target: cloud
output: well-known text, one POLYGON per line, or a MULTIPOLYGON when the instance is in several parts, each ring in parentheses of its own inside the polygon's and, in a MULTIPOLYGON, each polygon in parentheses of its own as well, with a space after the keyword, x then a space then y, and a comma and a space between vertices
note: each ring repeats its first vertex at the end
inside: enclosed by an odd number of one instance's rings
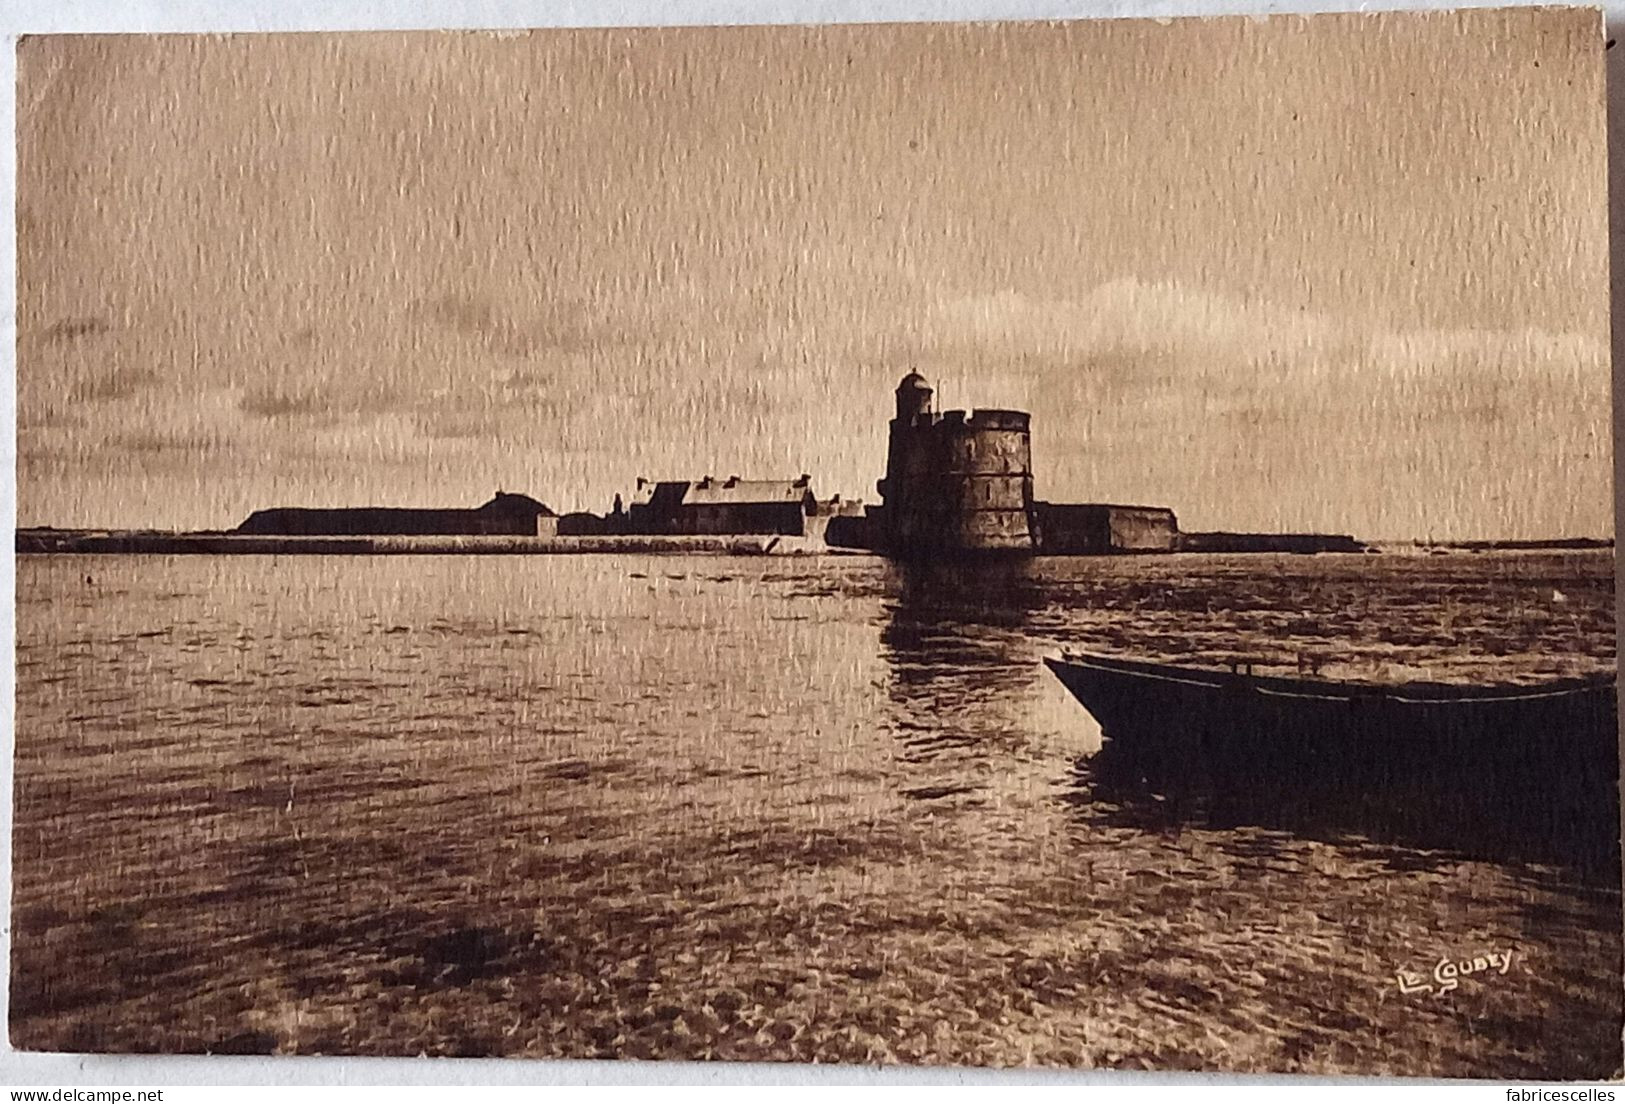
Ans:
POLYGON ((413 381, 371 371, 337 372, 320 367, 300 373, 289 373, 286 378, 240 391, 235 406, 249 417, 285 424, 303 422, 314 428, 342 421, 363 425, 383 415, 411 410, 418 403, 432 403, 438 396, 437 391, 417 387, 413 381))
POLYGON ((114 329, 108 320, 98 317, 91 316, 62 318, 53 323, 43 331, 43 339, 49 343, 69 343, 88 338, 102 336, 110 333, 114 329))
POLYGON ((313 416, 331 412, 324 399, 323 393, 315 388, 300 390, 286 390, 274 387, 263 387, 249 391, 240 399, 239 407, 244 413, 265 419, 279 419, 300 416, 313 416))
MULTIPOLYGON (((63 350, 88 420, 24 439, 24 457, 77 471, 102 462, 175 480, 227 466, 241 475, 228 513, 268 501, 336 501, 360 495, 462 500, 493 479, 530 486, 544 498, 600 506, 635 474, 813 471, 823 489, 863 495, 883 468, 886 410, 897 375, 916 367, 938 382, 941 405, 1031 409, 1040 495, 1055 501, 1145 500, 1173 505, 1192 528, 1329 528, 1371 536, 1453 532, 1464 536, 1602 531, 1607 509, 1590 505, 1607 480, 1608 351, 1600 338, 1530 329, 1375 329, 1355 320, 1165 281, 1112 279, 1072 296, 969 291, 903 268, 858 296, 829 292, 822 268, 811 265, 793 312, 740 307, 733 283, 664 296, 623 289, 578 312, 558 302, 523 309, 495 295, 422 299, 357 317, 372 329, 319 329, 245 355, 211 334, 205 363, 233 363, 239 384, 203 388, 63 350), (1545 500, 1554 485, 1566 487, 1575 507, 1545 500)), ((36 387, 35 414, 61 400, 36 387)), ((142 355, 110 345, 110 359, 142 355)))
POLYGON ((141 429, 118 435, 113 442, 113 449, 137 454, 150 453, 205 453, 220 446, 220 439, 216 433, 167 429, 159 430, 141 429))
POLYGON ((486 440, 495 442, 524 427, 517 425, 511 412, 486 405, 464 409, 441 409, 416 413, 412 418, 414 429, 421 436, 434 440, 486 440))
POLYGON ((1555 383, 1584 388, 1607 387, 1607 345, 1602 337, 1532 329, 1376 330, 1332 316, 1260 301, 1231 298, 1174 284, 1120 278, 1073 300, 1036 298, 1011 292, 943 299, 933 311, 920 358, 960 362, 1028 365, 1031 372, 1066 368, 1072 390, 1139 385, 1204 394, 1211 398, 1252 398, 1267 408, 1292 399, 1352 403, 1350 391, 1397 406, 1414 401, 1479 400, 1469 389, 1494 381, 1532 392, 1555 383))
POLYGON ((120 401, 132 398, 160 384, 159 376, 149 368, 116 364, 109 370, 93 374, 79 379, 70 386, 68 394, 70 401, 74 403, 120 401))
POLYGON ((450 294, 417 299, 408 304, 409 317, 475 341, 494 354, 510 358, 530 357, 550 353, 579 354, 643 345, 680 332, 682 315, 660 297, 621 294, 561 295, 554 289, 545 289, 533 299, 517 304, 504 301, 512 295, 450 294))
POLYGON ((533 352, 544 340, 531 326, 508 314, 487 300, 448 295, 434 299, 416 301, 412 307, 413 311, 432 322, 448 328, 457 333, 477 339, 493 352, 507 356, 522 356, 533 352))
POLYGON ((1068 299, 1012 292, 938 295, 907 348, 911 364, 939 377, 942 405, 1017 406, 1034 411, 1034 451, 1042 494, 1055 499, 1129 498, 1174 504, 1194 527, 1327 528, 1373 536, 1605 533, 1611 531, 1609 354, 1605 336, 1533 328, 1397 328, 1171 283, 1120 278, 1068 299))

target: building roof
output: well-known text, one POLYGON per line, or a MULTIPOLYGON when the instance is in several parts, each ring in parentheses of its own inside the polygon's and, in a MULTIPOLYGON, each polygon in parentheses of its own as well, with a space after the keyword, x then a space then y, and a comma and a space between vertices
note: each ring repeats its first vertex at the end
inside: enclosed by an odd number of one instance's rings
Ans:
POLYGON ((925 390, 932 390, 927 380, 916 371, 911 371, 898 383, 898 390, 909 388, 925 390))
POLYGON ((555 512, 541 502, 523 494, 504 492, 499 490, 491 500, 478 507, 480 512, 515 514, 528 514, 547 517, 556 516, 555 512))
POLYGON ((448 507, 395 507, 375 506, 331 507, 273 507, 254 511, 250 517, 336 517, 367 515, 382 518, 406 518, 478 513, 489 514, 513 514, 537 516, 555 516, 554 512, 544 504, 526 495, 499 491, 492 499, 476 508, 448 507))
POLYGON ((1174 511, 1170 507, 1117 503, 1057 503, 1045 501, 1037 501, 1033 504, 1037 509, 1080 510, 1086 509, 1095 510, 1114 510, 1133 511, 1173 515, 1174 511))
POLYGON ((810 492, 810 481, 805 477, 798 480, 743 480, 735 477, 724 480, 709 479, 690 484, 683 500, 684 505, 754 504, 770 503, 801 503, 810 492))
POLYGON ((679 505, 688 486, 688 481, 651 481, 640 478, 631 499, 631 505, 645 507, 658 504, 665 510, 679 505))
POLYGON ((804 475, 794 480, 746 480, 732 476, 726 479, 707 478, 695 481, 642 482, 634 498, 634 504, 645 505, 661 504, 666 507, 712 505, 802 504, 811 492, 810 477, 804 475))

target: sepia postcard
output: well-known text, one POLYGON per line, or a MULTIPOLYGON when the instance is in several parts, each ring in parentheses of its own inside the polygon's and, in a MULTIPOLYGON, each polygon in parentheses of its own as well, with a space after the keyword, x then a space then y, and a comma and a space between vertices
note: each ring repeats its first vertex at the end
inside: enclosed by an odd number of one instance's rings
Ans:
POLYGON ((1517 10, 1069 22, 29 37, 18 41, 16 695, 9 1039, 21 1051, 648 1059, 1541 1079, 1621 1076, 1622 981, 1604 22, 1594 8, 1517 10))

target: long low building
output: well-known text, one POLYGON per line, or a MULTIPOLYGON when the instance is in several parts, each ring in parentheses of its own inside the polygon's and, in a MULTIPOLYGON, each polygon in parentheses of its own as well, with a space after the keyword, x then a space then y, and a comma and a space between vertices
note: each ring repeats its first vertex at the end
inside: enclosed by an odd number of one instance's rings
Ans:
POLYGON ((632 533, 700 535, 757 534, 806 535, 810 520, 819 514, 819 504, 813 492, 809 475, 792 480, 748 480, 733 476, 721 480, 709 476, 696 481, 651 481, 640 478, 627 517, 627 526, 632 533))
POLYGON ((283 507, 255 511, 233 531, 239 534, 297 536, 476 535, 554 536, 558 517, 549 507, 527 495, 499 492, 488 502, 474 509, 365 507, 343 508, 315 508, 283 507))

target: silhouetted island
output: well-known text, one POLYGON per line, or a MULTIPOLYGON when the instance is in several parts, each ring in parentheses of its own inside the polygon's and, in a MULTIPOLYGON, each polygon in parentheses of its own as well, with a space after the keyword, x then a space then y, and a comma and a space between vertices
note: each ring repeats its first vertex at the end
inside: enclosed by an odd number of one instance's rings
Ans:
POLYGON ((1346 534, 1181 533, 1175 512, 1167 506, 1049 502, 1035 498, 1029 412, 999 409, 935 411, 930 383, 911 370, 897 386, 879 503, 817 497, 810 474, 784 479, 715 478, 656 480, 639 478, 628 505, 617 494, 608 513, 557 513, 535 497, 500 490, 488 501, 474 508, 346 507, 278 507, 256 510, 231 531, 190 532, 30 529, 17 531, 18 552, 293 553, 333 554, 650 552, 743 554, 876 553, 903 560, 1224 552, 1292 553, 1363 552, 1368 547, 1346 534))

